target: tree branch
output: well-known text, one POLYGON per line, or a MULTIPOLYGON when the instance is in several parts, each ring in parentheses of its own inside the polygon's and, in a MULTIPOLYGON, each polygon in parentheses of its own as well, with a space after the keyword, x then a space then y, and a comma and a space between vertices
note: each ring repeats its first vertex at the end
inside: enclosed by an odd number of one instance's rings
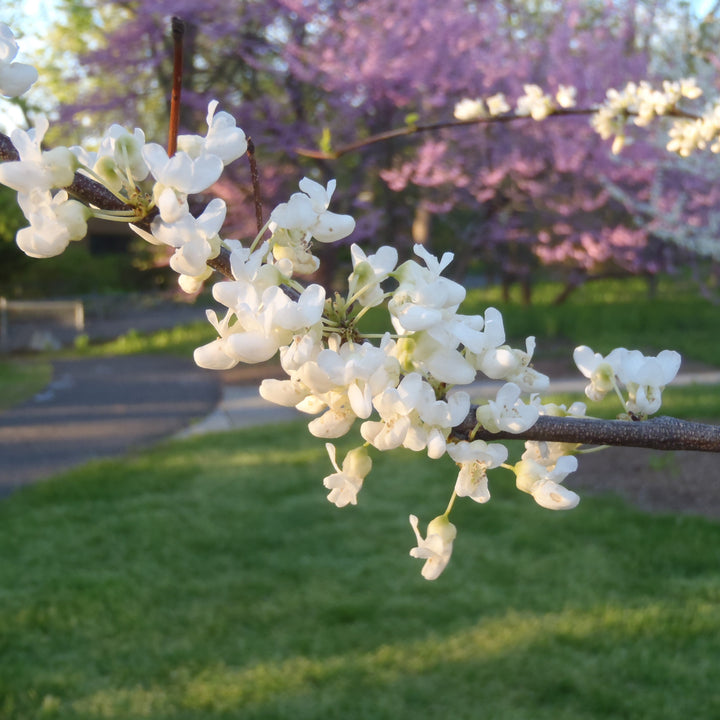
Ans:
MULTIPOLYGON (((299 155, 315 159, 337 159, 348 153, 376 144, 400 137, 451 128, 491 124, 504 124, 522 120, 533 122, 539 122, 526 115, 508 114, 506 115, 491 116, 467 120, 458 120, 420 125, 412 124, 379 133, 341 147, 336 150, 327 152, 319 150, 304 148, 296 148, 295 152, 299 155)), ((546 119, 557 117, 580 116, 588 116, 597 112, 598 108, 555 109, 546 119)), ((677 109, 666 113, 663 117, 671 117, 693 119, 700 119, 697 115, 677 109)), ((628 117, 636 114, 628 111, 628 117)))
MULTIPOLYGON (((687 421, 665 416, 661 416, 644 421, 604 420, 588 418, 560 417, 542 415, 530 429, 522 433, 516 434, 505 432, 491 433, 481 428, 472 438, 486 441, 516 439, 646 448, 665 450, 689 450, 711 452, 720 452, 720 426, 687 421)), ((464 421, 451 430, 451 437, 460 440, 469 440, 476 423, 474 406, 464 421)))

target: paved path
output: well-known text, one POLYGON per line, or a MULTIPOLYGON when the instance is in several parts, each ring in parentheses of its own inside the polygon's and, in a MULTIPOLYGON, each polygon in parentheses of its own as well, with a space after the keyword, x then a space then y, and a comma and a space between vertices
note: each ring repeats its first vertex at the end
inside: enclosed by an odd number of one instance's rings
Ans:
POLYGON ((175 434, 195 420, 203 418, 215 408, 221 395, 220 379, 217 374, 199 368, 189 359, 155 355, 88 359, 63 360, 54 363, 54 378, 48 387, 23 404, 0 414, 0 496, 6 495, 19 486, 57 473, 93 458, 115 456, 175 434))
MULTIPOLYGON (((274 405, 264 400, 258 395, 257 384, 247 385, 225 385, 223 389, 221 401, 213 412, 200 422, 189 426, 179 433, 180 438, 210 432, 227 431, 252 425, 287 421, 300 418, 311 419, 311 417, 294 409, 274 405)), ((548 393, 578 393, 578 400, 586 400, 583 392, 588 381, 578 373, 575 377, 569 378, 552 379, 548 393)), ((720 370, 700 370, 679 375, 672 383, 673 387, 687 386, 695 383, 706 384, 720 384, 720 370)), ((503 383, 499 381, 479 381, 466 388, 473 399, 494 398, 499 388, 503 383)))
MULTIPOLYGON (((250 377, 242 377, 243 384, 221 384, 235 377, 196 368, 191 359, 148 355, 57 361, 54 366, 54 378, 49 386, 22 405, 0 414, 0 497, 25 484, 45 478, 94 458, 117 456, 170 436, 186 436, 308 417, 295 410, 270 404, 259 397, 256 382, 250 377)), ((701 370, 680 375, 673 384, 720 383, 720 370, 701 370)), ((551 392, 582 392, 585 382, 582 377, 552 381, 551 392)), ((493 397, 501 383, 484 381, 470 387, 473 397, 493 397)))

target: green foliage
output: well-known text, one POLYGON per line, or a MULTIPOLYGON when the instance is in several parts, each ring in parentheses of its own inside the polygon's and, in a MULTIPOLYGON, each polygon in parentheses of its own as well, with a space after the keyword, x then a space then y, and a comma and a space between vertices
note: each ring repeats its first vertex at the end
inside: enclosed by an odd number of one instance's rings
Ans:
POLYGON ((440 580, 431 584, 420 578, 420 563, 406 555, 414 540, 406 516, 413 511, 426 521, 443 509, 455 470, 451 463, 403 453, 387 453, 378 459, 357 508, 336 509, 325 500, 321 479, 331 469, 321 443, 307 441, 305 426, 296 423, 173 443, 124 461, 97 463, 14 495, 0 504, 0 637, 0 716, 20 720, 41 717, 82 719, 329 718, 385 720, 436 716, 505 718, 512 720, 709 717, 718 714, 716 629, 720 623, 720 524, 697 518, 646 515, 615 500, 588 498, 572 513, 549 513, 515 490, 504 470, 491 476, 493 500, 485 507, 458 501, 453 517, 459 528, 453 560, 440 580))
POLYGON ((502 302, 499 287, 472 290, 462 308, 463 312, 482 312, 491 304, 503 313, 507 335, 515 343, 529 335, 536 336, 542 353, 542 344, 554 339, 562 340, 569 350, 580 344, 590 345, 595 351, 605 353, 618 346, 654 352, 665 348, 677 350, 685 357, 720 366, 720 345, 717 341, 718 308, 698 295, 690 286, 669 278, 662 278, 656 296, 649 300, 645 283, 638 279, 617 281, 600 281, 587 284, 576 291, 565 304, 557 306, 552 303, 561 287, 556 282, 538 285, 532 306, 502 302))
POLYGON ((19 404, 39 391, 50 382, 52 374, 52 368, 49 363, 42 361, 10 361, 0 362, 0 411, 19 404))
POLYGON ((60 256, 41 259, 26 258, 14 245, 8 248, 9 254, 22 260, 19 267, 12 272, 0 271, 0 295, 26 298, 102 294, 114 291, 127 291, 157 287, 164 274, 163 270, 141 272, 135 265, 136 257, 130 253, 116 253, 92 254, 83 243, 72 243, 60 256))
POLYGON ((111 341, 95 345, 91 344, 86 336, 79 336, 75 342, 73 354, 82 355, 100 355, 107 356, 152 353, 158 352, 178 355, 191 356, 194 349, 215 339, 217 335, 213 327, 208 322, 197 322, 151 333, 141 333, 132 329, 125 334, 111 341))

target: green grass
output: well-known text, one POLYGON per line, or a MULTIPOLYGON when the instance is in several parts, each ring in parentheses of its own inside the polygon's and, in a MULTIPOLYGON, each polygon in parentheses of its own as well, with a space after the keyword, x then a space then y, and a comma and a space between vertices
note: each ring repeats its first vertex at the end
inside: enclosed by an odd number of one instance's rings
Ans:
POLYGON ((356 508, 337 509, 327 502, 321 480, 331 469, 321 441, 307 439, 305 426, 296 424, 174 442, 123 461, 96 463, 13 495, 0 505, 0 715, 13 720, 36 718, 194 720, 206 718, 396 720, 438 717, 504 720, 664 719, 720 716, 717 668, 720 621, 720 524, 705 519, 643 514, 614 499, 587 498, 572 512, 555 514, 538 508, 529 497, 514 490, 504 470, 491 476, 492 501, 486 507, 459 501, 452 516, 459 529, 454 556, 445 574, 434 584, 420 578, 420 562, 407 556, 414 539, 406 516, 413 511, 426 522, 445 507, 455 474, 451 463, 399 452, 378 456, 356 508))
POLYGON ((6 361, 0 362, 0 411, 7 409, 22 402, 37 393, 50 382, 52 374, 52 368, 49 362, 44 361, 27 359, 22 361, 6 361))
MULTIPOLYGON (((720 417, 720 385, 704 385, 694 384, 689 386, 679 387, 668 386, 662 393, 662 406, 657 415, 665 415, 687 420, 694 420, 717 421, 720 417)), ((602 401, 598 402, 588 400, 583 393, 571 394, 571 393, 560 394, 543 396, 543 402, 563 403, 567 406, 578 400, 585 402, 588 409, 586 413, 590 416, 611 419, 624 411, 617 396, 609 393, 602 401)))
POLYGON ((146 333, 141 333, 135 330, 131 330, 111 341, 94 344, 88 342, 87 336, 80 336, 70 354, 84 356, 111 356, 135 354, 158 353, 191 356, 194 349, 215 339, 217 335, 212 326, 207 322, 195 322, 189 324, 179 325, 169 329, 146 333))
POLYGON ((577 290, 564 305, 556 306, 551 303, 561 288, 557 283, 546 283, 538 286, 530 306, 502 303, 498 287, 470 291, 462 309, 468 313, 482 313, 487 306, 495 306, 503 313, 508 337, 515 342, 531 334, 538 339, 538 354, 544 352, 550 341, 559 340, 564 347, 572 348, 580 344, 590 345, 595 351, 605 353, 617 346, 656 352, 661 349, 675 349, 685 357, 720 366, 720 308, 698 296, 697 292, 680 282, 664 278, 659 284, 656 297, 649 301, 644 283, 640 280, 605 281, 589 283, 577 290))

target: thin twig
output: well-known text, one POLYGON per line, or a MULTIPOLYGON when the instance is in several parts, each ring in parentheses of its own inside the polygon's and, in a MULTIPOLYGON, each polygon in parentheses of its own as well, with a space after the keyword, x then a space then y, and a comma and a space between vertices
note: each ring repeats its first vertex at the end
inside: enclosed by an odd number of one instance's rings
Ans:
MULTIPOLYGON (((299 155, 316 159, 323 159, 332 160, 337 159, 348 153, 362 149, 366 147, 400 137, 452 128, 492 124, 504 124, 523 120, 533 122, 538 122, 526 115, 509 114, 505 115, 485 117, 468 120, 455 120, 421 125, 417 124, 412 124, 379 133, 346 145, 334 151, 326 151, 304 148, 296 148, 295 152, 299 155)), ((556 109, 546 119, 558 117, 585 116, 591 115, 597 112, 597 108, 556 109)), ((665 117, 675 117, 699 120, 699 116, 677 109, 665 113, 665 117)), ((628 116, 634 116, 636 113, 628 112, 628 116)))
POLYGON ((182 84, 183 66, 183 39, 185 31, 185 25, 182 19, 174 16, 171 21, 174 52, 173 59, 173 80, 171 96, 170 117, 168 137, 168 156, 172 157, 177 150, 177 141, 179 129, 182 84))
POLYGON ((256 219, 257 231, 260 232, 264 226, 262 203, 260 189, 259 175, 255 151, 255 144, 249 136, 247 139, 247 154, 250 168, 253 193, 253 197, 256 219))

